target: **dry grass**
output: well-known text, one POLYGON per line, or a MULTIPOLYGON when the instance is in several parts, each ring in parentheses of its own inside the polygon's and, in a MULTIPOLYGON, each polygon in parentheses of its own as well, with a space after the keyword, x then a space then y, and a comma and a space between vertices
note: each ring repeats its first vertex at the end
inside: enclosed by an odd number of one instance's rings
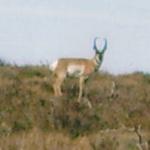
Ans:
POLYGON ((87 142, 89 140, 87 139, 82 138, 79 143, 79 140, 72 141, 68 136, 67 136, 62 133, 54 132, 48 133, 42 132, 38 129, 35 128, 31 130, 33 131, 19 133, 17 134, 10 135, 6 137, 2 137, 0 141, 0 148, 3 150, 88 150, 90 145, 89 146, 87 142))
POLYGON ((136 125, 141 125, 143 138, 144 140, 149 141, 150 139, 150 74, 137 73, 126 75, 114 76, 107 73, 95 74, 87 83, 81 104, 77 103, 78 88, 77 79, 68 79, 63 85, 64 96, 59 98, 53 97, 51 77, 51 72, 46 67, 32 66, 21 67, 6 65, 0 66, 0 149, 5 150, 60 150, 85 150, 138 150, 137 143, 138 143, 138 139, 132 128, 136 125), (90 101, 93 107, 89 110, 86 100, 90 101), (116 83, 112 94, 112 82, 116 83))
POLYGON ((138 150, 138 138, 136 137, 134 132, 122 130, 116 129, 118 130, 112 130, 108 131, 108 130, 104 131, 100 131, 96 133, 93 133, 89 135, 83 136, 73 139, 67 134, 63 132, 58 132, 54 131, 48 132, 43 132, 40 130, 36 128, 35 128, 30 131, 26 132, 20 132, 18 133, 5 136, 2 136, 0 140, 0 149, 5 150, 138 150))

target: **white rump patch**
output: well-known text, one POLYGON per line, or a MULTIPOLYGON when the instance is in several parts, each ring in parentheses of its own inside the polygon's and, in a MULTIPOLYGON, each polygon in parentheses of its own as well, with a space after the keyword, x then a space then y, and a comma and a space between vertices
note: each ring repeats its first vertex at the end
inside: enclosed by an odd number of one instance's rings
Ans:
POLYGON ((56 68, 58 64, 58 60, 54 61, 52 64, 51 63, 49 67, 51 71, 54 71, 56 68))
POLYGON ((82 75, 84 72, 84 66, 82 65, 69 65, 67 69, 67 72, 69 76, 73 76, 77 77, 82 75))

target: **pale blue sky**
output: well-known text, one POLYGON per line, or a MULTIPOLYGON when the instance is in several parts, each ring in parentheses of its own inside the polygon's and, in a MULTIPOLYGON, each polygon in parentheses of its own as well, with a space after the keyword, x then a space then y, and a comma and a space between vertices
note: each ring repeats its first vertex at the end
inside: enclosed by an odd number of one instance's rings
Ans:
POLYGON ((15 62, 21 64, 30 63, 35 64, 41 61, 46 63, 46 61, 51 62, 60 57, 93 57, 94 53, 92 49, 93 45, 93 40, 95 36, 106 37, 108 40, 108 49, 105 55, 104 61, 101 69, 113 73, 124 73, 136 71, 141 71, 150 72, 150 0, 74 0, 0 0, 0 57, 5 59, 11 62, 15 62))

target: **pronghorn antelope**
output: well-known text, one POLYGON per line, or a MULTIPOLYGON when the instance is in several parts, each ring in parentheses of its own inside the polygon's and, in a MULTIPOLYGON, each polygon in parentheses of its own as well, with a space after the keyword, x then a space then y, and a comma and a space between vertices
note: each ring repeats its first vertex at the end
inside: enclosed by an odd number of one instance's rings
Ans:
POLYGON ((94 40, 94 44, 93 48, 95 51, 95 55, 94 57, 90 59, 82 58, 60 58, 50 65, 50 68, 53 72, 53 88, 55 96, 60 96, 62 95, 61 88, 62 83, 66 77, 71 76, 79 78, 79 90, 78 101, 79 103, 83 93, 83 87, 86 79, 93 73, 98 70, 103 60, 103 57, 105 52, 107 48, 107 41, 105 38, 104 41, 105 43, 102 49, 98 49, 96 43, 98 38, 96 37, 94 40))

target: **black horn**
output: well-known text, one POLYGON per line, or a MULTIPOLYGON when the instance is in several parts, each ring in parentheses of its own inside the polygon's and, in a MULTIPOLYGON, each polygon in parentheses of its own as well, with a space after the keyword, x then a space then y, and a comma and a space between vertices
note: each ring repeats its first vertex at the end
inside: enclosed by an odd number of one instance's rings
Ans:
POLYGON ((99 52, 104 53, 107 48, 107 39, 104 39, 105 43, 103 48, 102 49, 98 49, 96 43, 97 39, 99 39, 97 36, 94 40, 94 44, 93 48, 94 50, 99 52))
POLYGON ((93 48, 95 51, 99 51, 96 45, 96 41, 98 38, 97 36, 94 40, 94 43, 93 48))
POLYGON ((106 51, 107 47, 107 39, 104 39, 105 43, 103 49, 100 51, 103 53, 106 51))

